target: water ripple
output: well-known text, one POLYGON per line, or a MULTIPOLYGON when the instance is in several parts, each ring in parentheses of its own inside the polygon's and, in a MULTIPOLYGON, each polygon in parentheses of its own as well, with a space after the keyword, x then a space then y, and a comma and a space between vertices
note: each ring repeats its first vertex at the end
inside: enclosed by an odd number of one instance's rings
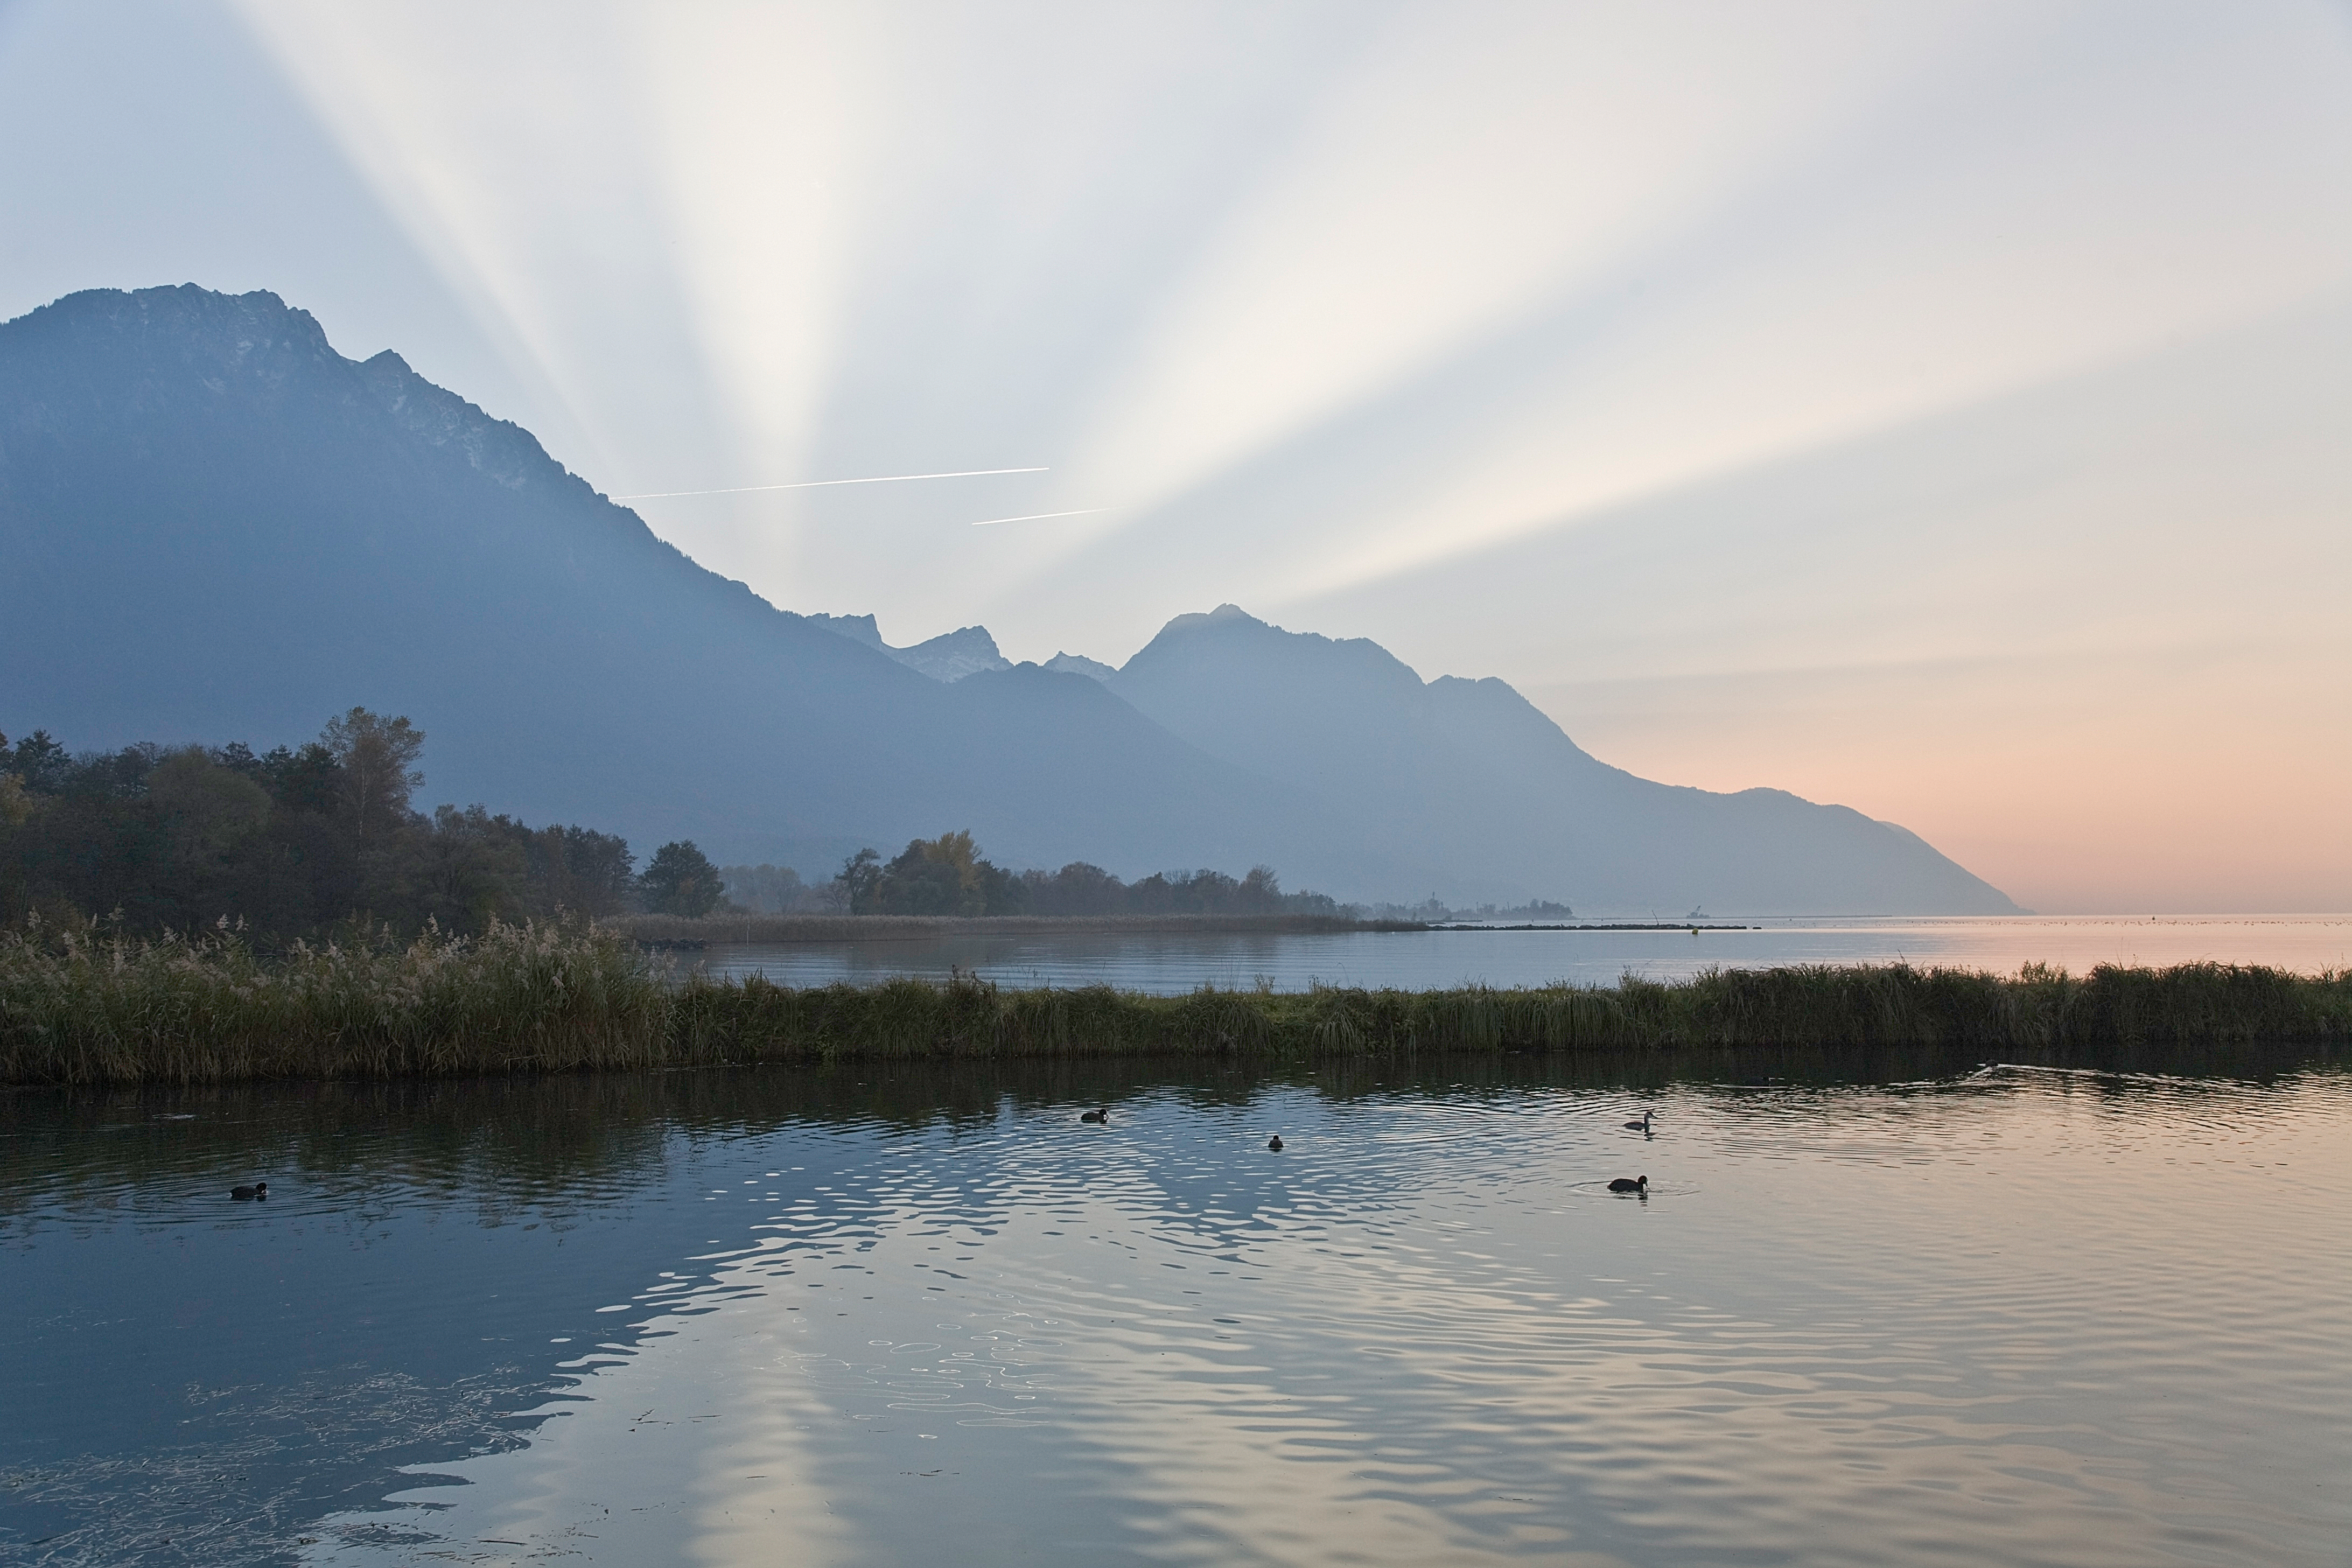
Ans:
MULTIPOLYGON (((306 1395, 268 1390, 220 1343, 181 1349, 209 1394, 178 1396, 183 1437, 108 1456, 64 1416, 66 1388, 163 1328, 108 1329, 68 1269, 31 1322, 58 1374, 10 1392, 59 1415, 59 1441, 10 1457, 16 1508, 29 1522, 152 1495, 159 1518, 201 1519, 201 1463, 283 1468, 299 1426, 354 1475, 391 1455, 468 1480, 356 1509, 317 1509, 320 1479, 278 1481, 252 1527, 184 1550, 183 1562, 256 1561, 272 1545, 320 1562, 507 1561, 553 1550, 598 1561, 764 1561, 782 1529, 806 1562, 996 1561, 1265 1563, 2341 1563, 2351 1320, 2340 1270, 2352 1236, 2352 1092, 2328 1069, 2249 1082, 1994 1068, 1954 1081, 1839 1087, 1681 1085, 1637 1095, 1541 1080, 1324 1089, 1276 1080, 1215 1095, 1148 1081, 1063 1101, 996 1094, 949 1116, 748 1117, 725 1096, 788 1081, 711 1079, 712 1110, 564 1142, 556 1163, 521 1173, 492 1138, 325 1144, 264 1118, 242 1138, 170 1145, 134 1176, 100 1162, 39 1179, 0 1231, 33 1264, 182 1258, 207 1284, 303 1258, 310 1313, 351 1320, 306 1395), (504 1381, 413 1370, 469 1331, 552 1347, 504 1381), (313 1164, 263 1216, 216 1198, 225 1159, 284 1170, 304 1149, 313 1164), (320 1410, 413 1410, 367 1432, 320 1410), (1106 1098, 1114 1123, 1080 1130, 1075 1109, 1106 1098), (1608 1178, 1647 1173, 1645 1198, 1607 1194, 1608 1178), (1618 1124, 1654 1106, 1654 1139, 1618 1124)), ((59 1551, 32 1561, 109 1561, 93 1523, 59 1551)))

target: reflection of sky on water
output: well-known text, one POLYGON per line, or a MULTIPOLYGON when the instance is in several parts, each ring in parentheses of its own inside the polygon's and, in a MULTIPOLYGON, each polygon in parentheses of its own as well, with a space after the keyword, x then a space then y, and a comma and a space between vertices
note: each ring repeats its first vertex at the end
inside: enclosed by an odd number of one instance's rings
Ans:
POLYGON ((1726 917, 1754 929, 1644 931, 1493 930, 1316 934, 1077 932, 793 944, 716 944, 698 958, 715 975, 759 973, 791 986, 867 982, 906 973, 940 978, 960 968, 1013 988, 1098 984, 1153 993, 1248 988, 1264 981, 1286 992, 1323 984, 1421 989, 1462 985, 1612 984, 1626 973, 1673 980, 1708 970, 1807 963, 1909 963, 2013 972, 2026 963, 2046 963, 2083 972, 2098 963, 2159 965, 2204 961, 2268 964, 2305 972, 2352 967, 2352 916, 1820 920, 1726 917))
POLYGON ((2231 1083, 2011 1069, 1913 1086, 1611 1089, 1537 1065, 1465 1064, 1416 1078, 1371 1067, 1309 1077, 866 1068, 448 1086, 392 1097, 334 1089, 9 1108, 8 1291, 37 1351, 14 1369, 0 1552, 56 1531, 39 1561, 465 1561, 1418 1563, 2335 1563, 2346 1538, 2342 1259, 2352 1237, 2352 1090, 2334 1070, 2231 1083), (285 1202, 230 1208, 215 1189, 264 1168, 285 1202), (1651 1175, 1647 1203, 1608 1196, 1609 1175, 1651 1175), (1645 1102, 1660 1110, 1654 1141, 1618 1125, 1645 1102))
POLYGON ((2347 1517, 2308 1502, 2347 1377, 2309 1370, 2352 1320, 2326 1283, 2344 1212, 2249 1272, 2243 1199, 2282 1181, 2312 1204, 2348 1196, 2340 1079, 2282 1093, 2113 1083, 2033 1073, 1927 1090, 1672 1094, 1664 1138, 1646 1143, 1618 1130, 1622 1100, 1538 1091, 1332 1104, 1298 1089, 1219 1109, 1146 1094, 1103 1132, 1024 1117, 976 1135, 889 1147, 798 1201, 711 1191, 772 1214, 707 1293, 731 1298, 591 1388, 551 1467, 538 1447, 478 1464, 446 1521, 537 1543, 550 1521, 600 1561, 585 1500, 627 1498, 647 1551, 695 1538, 708 1561, 761 1561, 812 1515, 825 1526, 795 1560, 1276 1563, 1492 1561, 2144 1563, 2207 1552, 2273 1563, 2322 1562, 2347 1517), (1606 1197, 1601 1178, 1638 1164, 1659 1182, 1648 1205, 1606 1197), (2278 1474, 2245 1470, 2278 1445, 2301 1453, 2278 1474), (1283 1156, 1260 1148, 1265 1126, 1286 1129, 1283 1156))

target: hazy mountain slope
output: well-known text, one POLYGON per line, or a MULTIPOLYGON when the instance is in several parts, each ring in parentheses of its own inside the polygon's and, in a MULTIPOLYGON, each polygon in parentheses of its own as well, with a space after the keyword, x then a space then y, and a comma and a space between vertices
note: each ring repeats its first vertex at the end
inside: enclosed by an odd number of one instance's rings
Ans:
POLYGON ((233 298, 186 288, 76 294, 0 329, 0 730, 47 727, 75 746, 189 740, 299 741, 352 702, 411 716, 429 732, 427 796, 621 831, 640 846, 691 836, 721 860, 788 862, 819 874, 850 849, 969 826, 1000 862, 1050 866, 1082 858, 1129 877, 1165 868, 1276 866, 1290 881, 1351 897, 1569 897, 1581 908, 1979 910, 2007 900, 1902 830, 1769 790, 1724 796, 1649 784, 1595 762, 1501 681, 1423 681, 1375 645, 1286 634, 1233 611, 1180 618, 1114 678, 1083 659, 1004 668, 985 630, 971 626, 908 650, 887 648, 870 617, 797 617, 695 564, 549 458, 530 435, 425 382, 389 352, 362 364, 335 354, 316 321, 266 293, 233 298))
MULTIPOLYGON (((889 646, 881 637, 875 615, 849 616, 817 614, 803 617, 886 654, 892 659, 935 679, 950 683, 982 670, 1002 670, 1013 668, 1013 662, 1003 657, 986 628, 976 626, 966 626, 906 647, 889 646)), ((1045 668, 1056 668, 1050 661, 1045 668)))
POLYGON ((1652 783, 1597 762, 1504 681, 1442 678, 1428 683, 1374 643, 1285 632, 1230 606, 1174 620, 1108 683, 1143 712, 1215 755, 1346 803, 1402 851, 1450 869, 1444 896, 1564 897, 1581 908, 1681 913, 1701 904, 1721 910, 2010 912, 2011 900, 1904 829, 1770 789, 1724 795, 1652 783))
POLYGON ((1054 657, 1043 662, 1043 668, 1083 675, 1094 679, 1108 682, 1117 673, 1114 667, 1086 657, 1058 651, 1054 657))
POLYGON ((1297 792, 1208 757, 1080 676, 1017 669, 942 684, 698 567, 551 459, 530 435, 421 380, 391 353, 360 364, 335 354, 315 321, 268 294, 228 297, 190 288, 78 294, 0 328, 0 729, 47 728, 79 746, 141 739, 299 741, 351 703, 409 714, 429 732, 427 795, 624 831, 640 845, 688 834, 720 858, 822 861, 851 848, 970 825, 992 852, 1016 864, 1090 858, 1129 876, 1162 867, 1276 862, 1296 879, 1383 889, 1402 874, 1392 859, 1328 826, 1297 792))

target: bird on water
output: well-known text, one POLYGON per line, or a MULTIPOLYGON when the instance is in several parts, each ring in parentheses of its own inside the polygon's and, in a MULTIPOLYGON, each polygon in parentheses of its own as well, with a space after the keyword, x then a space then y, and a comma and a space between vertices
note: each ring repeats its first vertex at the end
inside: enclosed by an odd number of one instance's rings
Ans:
POLYGON ((1277 1134, 1270 1138, 1266 1146, 1269 1151, 1276 1152, 1281 1152, 1285 1146, 1282 1138, 1277 1134))
POLYGON ((1647 1179, 1645 1174, 1635 1179, 1617 1178, 1609 1182, 1609 1190, 1613 1193, 1623 1194, 1631 1193, 1646 1195, 1647 1179))
POLYGON ((234 1201, 267 1200, 268 1184, 264 1181, 249 1185, 240 1185, 234 1187, 230 1195, 234 1201))
POLYGON ((1646 1110, 1640 1120, 1627 1121, 1622 1124, 1626 1129, 1643 1131, 1647 1136, 1652 1132, 1651 1122, 1654 1115, 1654 1111, 1646 1110))
POLYGON ((1107 1110, 1098 1109, 1082 1113, 1081 1122, 1107 1124, 1108 1120, 1107 1110))

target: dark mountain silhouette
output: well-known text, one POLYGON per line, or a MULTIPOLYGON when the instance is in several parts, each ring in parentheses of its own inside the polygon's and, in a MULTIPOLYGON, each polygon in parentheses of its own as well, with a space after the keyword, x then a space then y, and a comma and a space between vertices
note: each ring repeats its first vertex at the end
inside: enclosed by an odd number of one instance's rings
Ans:
POLYGON ((1280 861, 1297 877, 1339 878, 1366 858, 1292 791, 1206 756, 1085 678, 1022 667, 940 683, 700 568, 549 458, 529 434, 424 381, 390 352, 360 364, 335 354, 316 321, 264 292, 234 298, 189 288, 79 293, 0 327, 0 728, 46 727, 78 745, 228 738, 299 742, 352 703, 411 716, 429 735, 427 795, 619 830, 641 846, 687 836, 723 860, 788 861, 827 871, 852 849, 969 826, 995 858, 1013 866, 1093 859, 1124 871, 1280 861))
POLYGON ((1725 796, 1650 784, 1594 762, 1501 681, 1422 681, 1373 645, 1292 637, 1232 611, 1181 618, 1108 681, 1090 660, 1005 668, 985 629, 971 626, 908 650, 885 647, 870 618, 795 616, 694 563, 548 457, 529 434, 422 380, 391 352, 359 363, 334 353, 316 321, 264 292, 231 298, 194 288, 78 293, 0 329, 0 729, 47 728, 78 746, 183 740, 301 741, 352 703, 411 717, 429 733, 427 796, 623 832, 640 846, 691 837, 716 858, 829 871, 850 850, 968 826, 999 864, 1052 867, 1084 858, 1120 873, 1273 863, 1290 881, 1348 896, 1566 897, 1588 907, 2006 910, 2008 901, 1902 830, 1768 790, 1725 796))
POLYGON ((1678 914, 1684 910, 2014 912, 2011 900, 1905 829, 1769 788, 1725 795, 1650 782, 1596 761, 1506 682, 1444 677, 1428 682, 1373 642, 1285 632, 1227 605, 1210 614, 1178 616, 1108 684, 1148 716, 1209 752, 1326 798, 1347 800, 1377 835, 1441 866, 1479 868, 1501 895, 1516 900, 1565 889, 1581 906, 1678 914))

